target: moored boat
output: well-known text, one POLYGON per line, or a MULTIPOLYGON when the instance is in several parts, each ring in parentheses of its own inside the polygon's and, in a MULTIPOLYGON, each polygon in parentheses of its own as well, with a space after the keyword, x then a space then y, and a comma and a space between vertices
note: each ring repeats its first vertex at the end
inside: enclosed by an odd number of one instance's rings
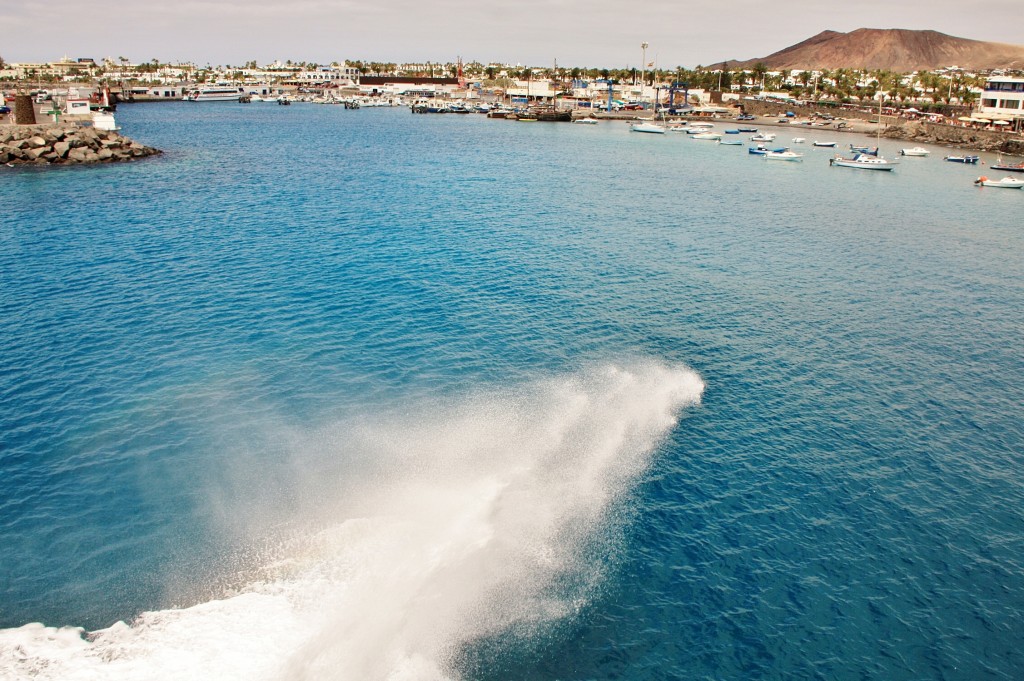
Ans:
POLYGON ((833 148, 836 146, 836 142, 828 142, 814 141, 813 144, 814 147, 820 147, 833 148))
POLYGON ((722 139, 722 135, 719 133, 708 131, 707 132, 703 132, 692 135, 691 139, 698 140, 706 140, 717 141, 722 139))
POLYGON ((652 123, 648 123, 635 123, 630 126, 630 130, 633 132, 660 134, 664 134, 666 131, 666 127, 652 123))
POLYGON ((574 124, 589 125, 594 125, 598 123, 598 119, 588 116, 587 117, 576 119, 572 121, 574 124))
POLYGON ((944 157, 945 162, 946 161, 967 164, 977 164, 980 159, 980 157, 976 155, 952 155, 944 157))
POLYGON ((900 151, 901 155, 905 156, 918 157, 924 157, 929 155, 930 151, 924 148, 920 147, 914 147, 912 148, 905 148, 900 151))
POLYGON ((974 181, 974 184, 986 187, 996 187, 1005 188, 1024 189, 1024 180, 1007 176, 998 180, 993 180, 982 175, 974 181))
POLYGON ((879 151, 878 147, 858 146, 859 145, 849 144, 850 151, 856 154, 865 154, 873 156, 879 156, 879 151))
POLYGON ((993 164, 989 167, 993 170, 997 170, 1015 172, 1024 172, 1024 162, 1016 164, 1003 164, 998 162, 995 164, 993 164))
POLYGON ((803 154, 793 152, 788 150, 786 151, 769 151, 764 154, 765 160, 771 160, 795 162, 801 162, 803 159, 803 154))
POLYGON ((830 166, 836 166, 863 169, 887 171, 891 171, 895 169, 895 162, 876 156, 863 153, 859 153, 851 158, 847 158, 840 156, 833 157, 829 160, 830 166))

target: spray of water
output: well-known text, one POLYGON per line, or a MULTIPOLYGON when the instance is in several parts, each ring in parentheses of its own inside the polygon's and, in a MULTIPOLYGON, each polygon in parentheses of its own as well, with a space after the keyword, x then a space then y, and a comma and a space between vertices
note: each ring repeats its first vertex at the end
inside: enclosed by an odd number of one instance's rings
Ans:
MULTIPOLYGON (((529 637, 573 616, 601 581, 601 565, 616 506, 647 466, 658 445, 674 426, 682 408, 699 401, 704 385, 694 371, 635 361, 626 366, 600 366, 568 376, 538 381, 513 391, 472 396, 453 404, 423 406, 402 416, 380 416, 337 427, 296 448, 326 454, 315 467, 316 476, 296 474, 292 486, 310 491, 299 505, 292 504, 288 538, 277 541, 272 559, 263 554, 243 589, 188 608, 145 613, 130 625, 121 624, 83 636, 81 629, 31 626, 0 631, 0 679, 243 679, 422 680, 459 678, 459 650, 472 642, 498 636, 529 637)), ((261 532, 268 522, 253 510, 222 497, 219 501, 236 532, 261 532)))

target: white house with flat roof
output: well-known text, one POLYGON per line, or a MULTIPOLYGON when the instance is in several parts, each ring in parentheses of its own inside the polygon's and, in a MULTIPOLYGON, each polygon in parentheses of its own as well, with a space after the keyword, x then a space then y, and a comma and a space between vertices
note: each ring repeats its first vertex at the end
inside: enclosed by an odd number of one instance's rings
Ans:
POLYGON ((1006 121, 1019 130, 1024 122, 1024 78, 1017 78, 998 76, 988 78, 980 98, 978 107, 973 117, 987 119, 993 121, 1006 121))

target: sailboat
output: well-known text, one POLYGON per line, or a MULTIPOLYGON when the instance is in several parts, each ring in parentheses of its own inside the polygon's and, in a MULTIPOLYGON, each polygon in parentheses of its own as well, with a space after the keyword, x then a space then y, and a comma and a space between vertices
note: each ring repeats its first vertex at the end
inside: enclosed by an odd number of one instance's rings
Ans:
MULTIPOLYGON (((893 171, 898 163, 887 160, 881 155, 879 149, 882 121, 882 98, 879 98, 879 121, 876 133, 876 145, 874 149, 859 151, 849 158, 837 155, 829 160, 830 166, 836 166, 863 169, 887 171, 893 171)), ((853 144, 850 149, 854 149, 853 144)))

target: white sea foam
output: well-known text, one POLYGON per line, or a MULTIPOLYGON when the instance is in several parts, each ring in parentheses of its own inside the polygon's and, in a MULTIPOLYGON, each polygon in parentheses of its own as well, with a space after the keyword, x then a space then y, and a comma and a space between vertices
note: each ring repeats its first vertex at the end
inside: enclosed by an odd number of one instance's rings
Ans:
MULTIPOLYGON (((291 509, 290 537, 250 569, 251 581, 233 594, 186 608, 144 613, 134 622, 86 634, 80 629, 35 625, 0 631, 0 679, 241 679, 424 680, 458 678, 453 660, 462 644, 511 631, 524 636, 572 616, 601 580, 601 557, 613 549, 607 542, 616 504, 648 465, 652 453, 675 424, 681 408, 699 401, 704 385, 694 371, 638 361, 626 366, 605 366, 524 386, 510 394, 478 395, 453 405, 424 407, 405 417, 384 417, 341 426, 297 446, 294 476, 316 493, 291 509), (297 474, 312 448, 323 456, 306 478, 297 474), (343 462, 332 470, 324 461, 343 462)), ((218 500, 237 532, 261 532, 268 521, 227 495, 218 500), (253 518, 247 531, 238 516, 253 518)))

